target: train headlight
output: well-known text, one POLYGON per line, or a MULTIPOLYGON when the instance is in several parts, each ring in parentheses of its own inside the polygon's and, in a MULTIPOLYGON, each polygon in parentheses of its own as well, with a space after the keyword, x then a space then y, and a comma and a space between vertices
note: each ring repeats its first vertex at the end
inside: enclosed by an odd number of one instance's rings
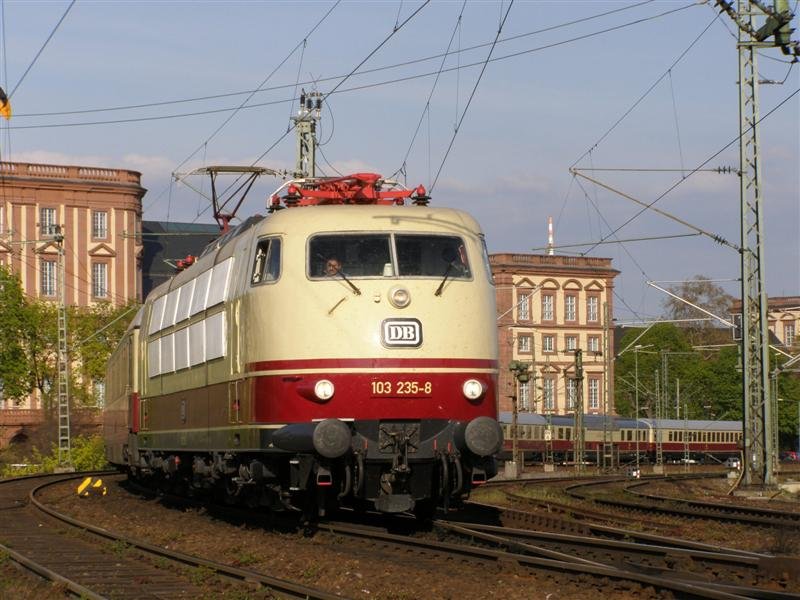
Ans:
POLYGON ((392 305, 397 308, 404 308, 408 306, 411 300, 409 291, 404 287, 399 286, 391 289, 388 295, 389 300, 392 305))
POLYGON ((335 392, 335 388, 333 383, 329 380, 325 379, 321 379, 315 383, 314 390, 314 394, 318 400, 326 401, 333 397, 335 392))
POLYGON ((486 391, 485 385, 476 379, 468 379, 463 383, 462 389, 464 396, 469 400, 477 400, 483 397, 486 391))

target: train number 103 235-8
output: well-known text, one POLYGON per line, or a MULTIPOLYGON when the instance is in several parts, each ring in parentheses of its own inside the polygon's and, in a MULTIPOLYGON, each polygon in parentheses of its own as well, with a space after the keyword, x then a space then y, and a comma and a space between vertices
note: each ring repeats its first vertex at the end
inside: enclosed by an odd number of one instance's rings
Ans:
POLYGON ((403 380, 397 381, 373 380, 371 383, 371 392, 372 396, 392 396, 423 397, 431 396, 433 389, 432 381, 415 381, 403 380))

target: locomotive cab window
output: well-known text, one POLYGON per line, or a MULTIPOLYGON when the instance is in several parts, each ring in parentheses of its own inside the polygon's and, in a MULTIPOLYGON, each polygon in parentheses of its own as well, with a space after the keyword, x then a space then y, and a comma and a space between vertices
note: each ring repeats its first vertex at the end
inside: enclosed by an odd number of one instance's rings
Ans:
POLYGON ((281 247, 280 240, 276 238, 267 238, 259 241, 256 250, 251 277, 251 284, 255 285, 267 282, 275 281, 279 278, 280 272, 280 261, 281 247))
POLYGON ((411 278, 422 277, 457 279, 468 279, 472 277, 464 242, 459 236, 415 234, 390 235, 386 234, 347 234, 343 235, 318 235, 309 240, 307 266, 309 277, 322 279, 331 277, 341 273, 348 278, 375 277, 411 278))
POLYGON ((471 276, 464 243, 459 237, 451 236, 414 235, 396 235, 396 245, 398 265, 398 272, 401 277, 442 277, 447 274, 450 279, 459 278, 464 279, 471 276))
POLYGON ((309 243, 308 270, 310 278, 326 278, 342 274, 349 278, 370 277, 379 277, 393 274, 390 247, 390 236, 383 234, 349 234, 347 235, 323 235, 312 238, 309 243))

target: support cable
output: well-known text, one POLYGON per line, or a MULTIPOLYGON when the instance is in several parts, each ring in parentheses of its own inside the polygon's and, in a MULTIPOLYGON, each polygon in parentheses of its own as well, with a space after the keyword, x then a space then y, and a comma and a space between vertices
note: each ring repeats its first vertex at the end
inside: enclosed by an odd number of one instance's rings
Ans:
MULTIPOLYGON (((196 97, 110 107, 39 113, 30 113, 14 115, 18 118, 25 117, 61 116, 99 112, 121 111, 193 102, 205 101, 244 95, 292 88, 298 85, 307 85, 337 80, 345 76, 340 74, 319 79, 280 85, 257 89, 223 93, 196 97)), ((646 0, 641 2, 541 29, 516 35, 501 39, 498 43, 503 43, 544 33, 610 15, 619 12, 630 10, 655 1, 656 0, 646 0)), ((434 55, 373 68, 360 71, 359 76, 403 67, 438 59, 444 55, 434 55)), ((490 41, 458 50, 458 54, 465 53, 488 46, 490 41)))
MULTIPOLYGON (((686 176, 678 180, 650 203, 645 204, 635 199, 610 188, 611 190, 640 204, 644 204, 644 208, 639 211, 614 230, 612 233, 616 233, 636 219, 647 210, 658 210, 652 208, 656 203, 680 185, 700 169, 710 162, 731 146, 740 140, 741 134, 737 136, 702 162, 686 176)), ((751 128, 756 126, 769 117, 800 92, 800 87, 790 94, 769 111, 752 124, 751 128)), ((738 246, 722 239, 717 240, 714 235, 704 231, 669 215, 669 218, 685 224, 696 231, 701 231, 719 243, 724 243, 739 252, 738 246)), ((596 182, 604 187, 609 187, 598 182, 596 182)), ((580 176, 592 180, 585 175, 580 176)), ((595 246, 586 251, 590 252, 595 246)), ((571 168, 571 172, 578 173, 571 168)))
POLYGON ((63 14, 50 33, 45 41, 42 45, 25 71, 7 97, 10 99, 19 87, 35 64, 50 41, 74 5, 77 0, 72 0, 63 14))
POLYGON ((197 153, 201 148, 215 137, 238 113, 250 100, 272 77, 289 59, 300 47, 305 47, 308 37, 313 34, 336 8, 340 4, 341 0, 337 0, 334 4, 316 23, 303 38, 280 62, 262 81, 257 88, 250 93, 245 99, 201 145, 178 165, 173 171, 177 171, 197 153))
MULTIPOLYGON (((20 126, 13 126, 12 129, 39 129, 128 123, 200 116, 211 114, 256 108, 284 103, 294 99, 283 99, 274 101, 252 104, 238 108, 232 107, 226 108, 158 116, 74 123, 63 123, 20 126)), ((699 5, 693 3, 686 6, 673 9, 594 32, 493 58, 490 63, 507 60, 588 39, 670 15, 699 5)), ((359 85, 339 90, 338 93, 353 92, 406 82, 427 77, 435 76, 436 70, 430 72, 401 77, 374 83, 359 85)), ((443 73, 466 69, 483 65, 485 61, 478 61, 459 66, 444 69, 443 73)), ((318 79, 319 82, 339 79, 340 76, 318 79)), ((285 88, 292 87, 290 83, 279 87, 285 88)), ((369 71, 364 71, 357 74, 364 74, 369 71)))
POLYGON ((430 186, 430 192, 434 190, 442 170, 451 150, 464 119, 467 113, 490 60, 495 47, 509 14, 515 0, 511 0, 499 26, 495 40, 488 53, 469 98, 462 114, 455 128, 454 132, 436 175, 430 186))
MULTIPOLYGON (((466 0, 464 0, 449 40, 444 54, 430 91, 414 132, 401 164, 401 166, 389 177, 393 179, 405 166, 426 115, 430 109, 430 104, 432 97, 435 92, 444 66, 457 31, 459 31, 464 11, 466 4, 466 0)), ((456 111, 458 110, 456 103, 456 111)))
POLYGON ((682 148, 677 106, 675 95, 672 73, 672 68, 669 71, 669 80, 673 111, 674 120, 676 133, 680 164, 681 168, 681 174, 685 177, 684 166, 684 158, 682 148))
POLYGON ((633 112, 633 111, 671 71, 677 65, 678 65, 694 46, 705 34, 719 17, 716 13, 713 18, 700 33, 681 53, 672 63, 665 72, 660 75, 634 102, 600 137, 593 145, 573 162, 570 166, 571 169, 594 149, 598 147, 624 119, 633 112))

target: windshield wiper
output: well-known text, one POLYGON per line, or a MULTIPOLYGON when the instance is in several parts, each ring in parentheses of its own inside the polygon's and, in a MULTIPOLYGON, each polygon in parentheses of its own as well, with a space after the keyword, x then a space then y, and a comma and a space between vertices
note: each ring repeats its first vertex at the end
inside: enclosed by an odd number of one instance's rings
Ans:
POLYGON ((443 288, 449 277, 450 273, 454 266, 454 262, 449 262, 447 268, 444 273, 443 278, 440 284, 435 292, 435 296, 439 296, 442 294, 443 288))
POLYGON ((360 289, 353 284, 341 270, 340 269, 337 273, 350 287, 355 295, 361 295, 361 293, 360 289))

